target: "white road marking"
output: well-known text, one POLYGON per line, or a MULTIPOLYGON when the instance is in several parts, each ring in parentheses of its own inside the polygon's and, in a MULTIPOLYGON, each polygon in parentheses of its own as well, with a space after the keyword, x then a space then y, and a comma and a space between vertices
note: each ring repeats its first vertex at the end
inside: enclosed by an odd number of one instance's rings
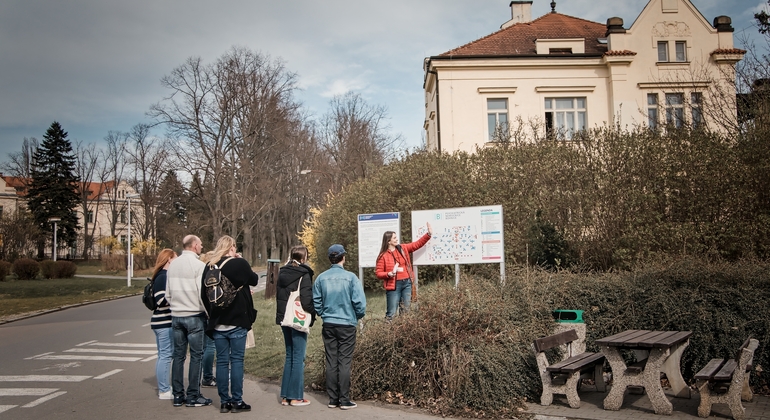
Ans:
POLYGON ((158 358, 158 355, 156 354, 154 355, 141 360, 141 362, 146 362, 154 360, 158 358))
POLYGON ((127 331, 125 331, 115 334, 115 336, 118 336, 126 334, 132 332, 129 330, 127 331))
POLYGON ((110 371, 98 376, 97 376, 92 379, 103 379, 117 373, 121 372, 124 369, 116 369, 111 371, 110 371))
POLYGON ((4 412, 5 411, 9 410, 15 407, 18 407, 15 405, 0 405, 0 413, 4 412))
POLYGON ((66 391, 60 391, 43 397, 33 401, 21 407, 26 408, 31 408, 64 394, 66 394, 66 391))
POLYGON ((57 388, 0 388, 0 396, 36 396, 47 395, 58 390, 57 388))
POLYGON ((97 340, 90 340, 92 341, 88 341, 83 343, 78 344, 77 346, 80 346, 89 345, 89 344, 97 342, 97 340))
POLYGON ((43 356, 51 354, 53 354, 53 352, 46 352, 48 353, 44 353, 36 355, 31 357, 25 358, 25 360, 30 360, 43 356))
POLYGON ((145 355, 156 354, 156 350, 125 350, 103 349, 86 349, 74 348, 63 351, 65 352, 84 353, 93 353, 116 354, 138 354, 145 355))
POLYGON ((151 323, 145 323, 147 324, 143 324, 142 327, 146 327, 151 325, 151 323))
POLYGON ((10 375, 8 376, 0 376, 0 382, 79 382, 89 378, 92 376, 66 375, 10 375))
POLYGON ((109 356, 101 356, 67 355, 50 355, 48 356, 44 356, 39 358, 39 360, 83 360, 106 361, 118 361, 133 362, 137 361, 141 359, 140 357, 131 357, 109 356))
POLYGON ((92 346, 115 347, 143 348, 156 348, 157 344, 155 343, 150 344, 128 343, 113 343, 97 342, 95 341, 88 344, 88 345, 92 346))

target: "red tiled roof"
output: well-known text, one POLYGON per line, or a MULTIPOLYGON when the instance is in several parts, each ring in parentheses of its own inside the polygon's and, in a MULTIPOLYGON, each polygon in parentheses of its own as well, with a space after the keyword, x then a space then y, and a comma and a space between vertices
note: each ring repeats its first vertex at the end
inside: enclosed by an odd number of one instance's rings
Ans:
MULTIPOLYGON (((32 180, 19 177, 7 176, 2 176, 8 187, 16 188, 16 194, 21 197, 26 196, 27 184, 32 180)), ((88 199, 95 199, 109 189, 113 189, 115 185, 115 181, 109 181, 104 183, 92 182, 88 186, 88 199)))
POLYGON ((733 49, 717 49, 711 52, 710 55, 719 54, 745 54, 747 50, 744 50, 736 48, 731 48, 733 49))
POLYGON ((632 56, 637 55, 637 53, 629 50, 611 50, 613 51, 608 51, 604 54, 607 56, 632 56))
POLYGON ((439 57, 474 56, 525 56, 537 54, 535 40, 540 39, 585 38, 585 53, 591 55, 603 55, 607 50, 607 45, 598 43, 598 38, 605 38, 607 27, 603 24, 594 22, 558 13, 549 13, 527 23, 518 23, 498 31, 487 36, 439 55, 439 57))

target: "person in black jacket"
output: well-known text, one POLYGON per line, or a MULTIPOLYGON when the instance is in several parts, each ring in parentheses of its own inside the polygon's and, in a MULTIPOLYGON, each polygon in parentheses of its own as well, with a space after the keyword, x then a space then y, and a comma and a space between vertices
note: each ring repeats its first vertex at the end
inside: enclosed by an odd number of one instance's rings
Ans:
MULTIPOLYGON (((290 258, 287 264, 280 268, 276 290, 276 324, 280 325, 285 316, 285 312, 290 293, 296 291, 299 287, 301 305, 305 312, 311 315, 310 326, 314 324, 316 314, 313 306, 312 293, 313 270, 305 264, 308 256, 308 249, 304 246, 294 246, 290 252, 290 258)), ((301 406, 307 405, 311 402, 304 398, 304 362, 306 351, 308 334, 294 329, 290 327, 282 326, 286 349, 286 354, 281 386, 282 405, 301 406)))
POLYGON ((166 248, 159 252, 153 271, 152 280, 153 293, 156 306, 151 319, 151 328, 155 334, 158 353, 158 357, 156 361, 156 373, 159 395, 159 399, 173 399, 170 383, 170 376, 173 351, 172 318, 169 304, 165 297, 167 277, 167 269, 171 262, 177 255, 172 249, 166 248))
POLYGON ((244 357, 247 334, 256 318, 250 287, 258 284, 259 277, 251 268, 248 262, 238 255, 235 240, 229 236, 223 236, 218 241, 215 249, 200 258, 206 265, 201 282, 203 282, 210 269, 215 265, 220 268, 222 276, 226 277, 238 290, 235 298, 229 306, 222 308, 210 304, 206 295, 205 283, 201 285, 202 297, 209 318, 205 334, 214 340, 216 349, 216 383, 221 403, 220 413, 249 411, 252 407, 243 400, 244 357))

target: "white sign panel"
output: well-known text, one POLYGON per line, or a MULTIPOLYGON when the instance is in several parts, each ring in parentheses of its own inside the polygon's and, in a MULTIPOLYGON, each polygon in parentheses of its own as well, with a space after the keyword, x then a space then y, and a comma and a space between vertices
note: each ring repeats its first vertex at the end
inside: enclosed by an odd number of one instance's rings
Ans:
POLYGON ((504 254, 502 206, 498 205, 487 206, 416 211, 412 211, 412 238, 416 240, 427 231, 426 223, 430 222, 433 232, 432 237, 424 247, 414 253, 413 265, 462 264, 487 263, 502 263, 504 254))
POLYGON ((358 215, 358 239, 359 261, 359 267, 375 267, 377 257, 381 248, 383 234, 387 231, 391 231, 396 232, 400 237, 400 213, 395 212, 392 213, 362 214, 358 215))

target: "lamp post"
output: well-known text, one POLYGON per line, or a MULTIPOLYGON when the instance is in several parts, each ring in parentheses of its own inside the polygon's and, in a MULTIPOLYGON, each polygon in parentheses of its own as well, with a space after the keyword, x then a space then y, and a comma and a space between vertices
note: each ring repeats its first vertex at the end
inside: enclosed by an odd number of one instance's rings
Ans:
POLYGON ((49 224, 50 223, 54 223, 53 236, 53 261, 57 261, 57 223, 62 219, 58 217, 52 217, 48 219, 49 224))
POLYGON ((131 198, 138 198, 139 194, 132 193, 134 194, 126 194, 127 205, 128 209, 127 230, 127 256, 128 260, 127 265, 127 286, 131 288, 131 279, 133 275, 133 256, 131 252, 131 198))

